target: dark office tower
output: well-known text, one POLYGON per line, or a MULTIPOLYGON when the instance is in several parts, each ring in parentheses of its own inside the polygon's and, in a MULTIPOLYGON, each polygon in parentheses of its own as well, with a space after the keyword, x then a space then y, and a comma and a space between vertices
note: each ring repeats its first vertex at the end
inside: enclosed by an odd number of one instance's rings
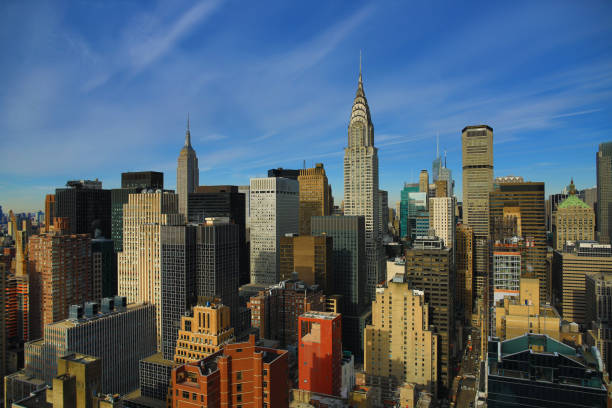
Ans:
POLYGON ((597 185, 597 204, 598 214, 597 218, 598 230, 598 239, 600 243, 611 243, 612 229, 612 142, 607 142, 599 144, 599 150, 596 155, 597 185))
POLYGON ((92 181, 88 180, 81 180, 77 181, 68 181, 65 188, 56 189, 55 200, 55 212, 54 217, 70 218, 68 233, 78 234, 89 233, 93 238, 100 235, 107 238, 111 238, 111 190, 102 190, 102 182, 96 180, 92 181))
MULTIPOLYGON (((477 282, 485 282, 488 275, 489 257, 489 194, 493 189, 493 129, 485 124, 477 126, 467 126, 462 131, 463 190, 463 223, 471 227, 474 234, 475 268, 474 272, 476 276, 477 282)), ((476 287, 476 296, 486 296, 485 287, 476 287)))
POLYGON ((228 223, 227 220, 211 218, 204 224, 197 226, 196 245, 196 277, 197 297, 202 298, 216 298, 230 309, 232 327, 239 333, 242 329, 239 325, 239 299, 238 295, 239 283, 239 225, 228 223))
POLYGON ((170 360, 174 359, 177 338, 180 327, 181 318, 197 300, 195 271, 196 267, 195 247, 196 227, 190 226, 165 226, 160 227, 160 263, 161 285, 161 314, 162 318, 161 339, 161 347, 164 359, 170 360))
POLYGON ((111 237, 114 243, 114 247, 115 252, 119 252, 123 251, 123 205, 128 203, 129 198, 129 194, 141 193, 143 189, 151 190, 163 189, 163 173, 150 171, 142 172, 130 172, 122 173, 122 189, 111 189, 111 237))
POLYGON ((123 251, 123 205, 128 203, 130 194, 136 194, 141 192, 143 190, 136 188, 129 189, 125 188, 119 189, 111 189, 111 237, 114 243, 114 251, 117 253, 123 251))
POLYGON ((238 191, 238 186, 226 185, 219 185, 217 186, 199 186, 194 193, 189 193, 188 204, 188 221, 197 223, 204 222, 205 218, 214 217, 225 217, 229 218, 231 222, 239 226, 239 257, 240 285, 250 283, 249 254, 246 244, 246 221, 245 217, 246 195, 238 191))
POLYGON ((112 239, 96 238, 91 240, 92 254, 92 295, 91 299, 97 301, 102 298, 109 297, 114 297, 117 293, 117 258, 114 249, 114 245, 112 239))
POLYGON ((540 302, 544 303, 549 300, 550 289, 547 282, 546 269, 547 244, 546 240, 544 182, 524 182, 522 178, 512 177, 496 179, 496 189, 490 193, 490 226, 492 235, 499 241, 517 236, 524 240, 526 248, 525 252, 521 258, 521 275, 525 277, 537 277, 540 282, 540 302))
POLYGON ((295 180, 298 180, 298 178, 300 174, 300 170, 286 169, 282 168, 278 168, 276 169, 272 169, 268 170, 268 177, 278 177, 287 178, 295 180))
POLYGON ((449 389, 453 376, 452 369, 453 365, 451 351, 456 345, 451 344, 454 340, 454 277, 451 272, 451 248, 445 248, 442 240, 437 237, 426 236, 415 239, 413 248, 406 252, 406 277, 412 288, 424 291, 426 302, 430 305, 429 322, 439 339, 438 352, 438 362, 439 366, 438 375, 440 394, 444 395, 449 389))
POLYGON ((361 216, 317 216, 312 218, 312 235, 324 235, 332 237, 333 246, 332 257, 333 261, 332 268, 334 275, 334 287, 336 294, 342 295, 343 301, 343 341, 345 348, 353 352, 356 357, 362 356, 363 340, 363 330, 365 326, 367 304, 369 300, 366 291, 367 276, 366 272, 365 235, 365 218, 361 216))
POLYGON ((162 172, 148 171, 143 171, 141 172, 124 172, 121 176, 121 187, 129 189, 131 188, 142 189, 164 189, 164 175, 162 172))

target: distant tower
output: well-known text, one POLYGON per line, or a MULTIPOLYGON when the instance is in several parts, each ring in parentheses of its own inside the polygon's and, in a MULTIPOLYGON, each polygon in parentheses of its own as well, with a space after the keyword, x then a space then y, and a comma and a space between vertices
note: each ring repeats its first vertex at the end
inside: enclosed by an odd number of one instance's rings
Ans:
POLYGON ((379 182, 377 149, 374 145, 374 129, 369 108, 363 87, 360 61, 360 68, 358 82, 358 88, 354 100, 348 128, 348 145, 345 149, 344 164, 344 214, 348 216, 365 216, 365 224, 367 269, 367 292, 369 301, 375 298, 375 288, 377 283, 384 279, 386 263, 382 259, 382 248, 379 224, 379 182))
POLYGON ((188 194, 194 192, 199 184, 199 172, 197 155, 191 145, 190 129, 189 116, 187 117, 187 126, 184 147, 181 149, 178 160, 177 173, 177 182, 176 186, 179 197, 179 213, 183 214, 187 217, 187 210, 188 194))
POLYGON ((610 213, 612 206, 612 142, 608 142, 599 144, 599 149, 596 154, 597 188, 597 206, 598 214, 597 218, 598 230, 598 239, 600 243, 610 243, 612 234, 612 216, 610 213))

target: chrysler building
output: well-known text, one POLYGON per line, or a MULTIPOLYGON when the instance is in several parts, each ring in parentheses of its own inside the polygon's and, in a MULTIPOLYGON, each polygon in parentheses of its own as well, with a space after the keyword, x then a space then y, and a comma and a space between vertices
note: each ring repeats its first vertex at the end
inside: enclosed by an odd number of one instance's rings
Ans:
POLYGON ((348 128, 348 146, 345 150, 344 163, 344 214, 348 216, 364 216, 365 222, 367 277, 367 285, 366 290, 369 300, 374 300, 376 284, 384 279, 386 266, 383 256, 382 240, 379 227, 379 204, 378 200, 379 182, 377 149, 374 145, 374 130, 366 97, 364 93, 360 63, 358 86, 354 100, 348 128))

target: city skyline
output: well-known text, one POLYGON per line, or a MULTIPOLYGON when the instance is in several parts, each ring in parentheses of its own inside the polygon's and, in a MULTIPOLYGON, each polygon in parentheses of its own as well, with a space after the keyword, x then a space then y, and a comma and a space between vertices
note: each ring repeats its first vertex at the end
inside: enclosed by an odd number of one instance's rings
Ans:
POLYGON ((4 210, 31 211, 43 208, 44 196, 71 179, 101 179, 105 188, 119 187, 121 171, 162 170, 170 188, 175 189, 176 157, 183 143, 187 112, 191 117, 192 146, 199 154, 201 184, 248 184, 250 178, 264 176, 267 168, 299 168, 323 161, 338 206, 343 196, 342 165, 350 108, 358 78, 359 50, 364 49, 363 78, 372 112, 380 164, 380 188, 389 191, 389 207, 398 201, 403 182, 417 181, 420 169, 431 169, 439 133, 441 154, 448 150, 448 167, 453 170, 457 196, 461 198, 461 128, 485 123, 494 129, 495 177, 515 174, 531 181, 545 181, 547 195, 561 190, 573 176, 577 189, 595 186, 595 153, 612 129, 612 50, 605 40, 612 35, 612 6, 604 2, 591 3, 588 8, 567 2, 530 4, 522 7, 471 4, 467 8, 441 11, 434 5, 324 5, 305 13, 300 7, 271 4, 254 23, 249 19, 254 10, 228 0, 193 3, 147 5, 119 3, 67 6, 3 4, 0 43, 7 52, 7 62, 0 69, 7 86, 0 95, 0 151, 5 152, 0 167, 0 203, 4 210))

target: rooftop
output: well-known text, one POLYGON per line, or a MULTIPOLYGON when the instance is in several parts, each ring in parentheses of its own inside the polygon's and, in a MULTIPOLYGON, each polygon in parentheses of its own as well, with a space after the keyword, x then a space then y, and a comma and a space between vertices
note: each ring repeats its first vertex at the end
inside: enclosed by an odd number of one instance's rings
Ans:
POLYGON ((146 396, 142 396, 140 388, 139 388, 125 395, 123 398, 124 401, 130 401, 134 403, 138 406, 153 408, 166 408, 166 401, 160 400, 146 396))
POLYGON ((309 312, 303 313, 300 317, 316 319, 321 319, 332 320, 340 316, 340 314, 332 312, 310 311, 309 312))
POLYGON ((578 207, 579 208, 591 209, 592 208, 578 197, 579 196, 573 195, 569 195, 564 201, 559 204, 558 203, 557 209, 561 209, 574 208, 578 207))
POLYGON ((142 361, 159 365, 162 365, 170 367, 175 367, 181 364, 175 362, 172 360, 168 360, 163 358, 163 354, 160 352, 161 353, 156 353, 152 355, 141 360, 142 361))

